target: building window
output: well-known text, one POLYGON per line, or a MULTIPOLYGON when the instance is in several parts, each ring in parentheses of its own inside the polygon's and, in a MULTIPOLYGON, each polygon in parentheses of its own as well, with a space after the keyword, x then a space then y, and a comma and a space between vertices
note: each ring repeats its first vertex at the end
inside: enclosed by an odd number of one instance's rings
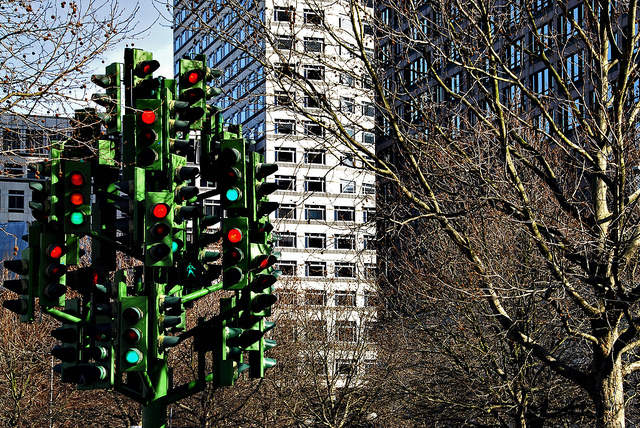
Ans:
MULTIPOLYGON (((365 264, 364 269, 364 277, 367 279, 375 279, 377 276, 377 270, 375 265, 373 264, 365 264)), ((365 306, 367 306, 366 303, 365 306)))
POLYGON ((345 85, 354 86, 355 84, 355 80, 353 76, 349 74, 345 73, 341 73, 340 76, 340 83, 345 85))
POLYGON ((579 82, 582 78, 583 70, 583 64, 582 59, 579 53, 574 54, 569 56, 566 60, 567 77, 569 81, 575 83, 579 82))
POLYGON ((283 63, 277 63, 276 62, 275 67, 276 72, 280 75, 285 76, 292 78, 296 75, 295 70, 295 66, 291 64, 283 63))
POLYGON ((368 102, 364 102, 362 106, 364 115, 370 117, 375 117, 375 109, 373 103, 368 102))
POLYGON ((313 52, 324 53, 324 38, 304 37, 304 52, 313 52))
POLYGON ((363 133, 363 143, 372 145, 375 144, 375 135, 372 133, 365 133, 367 132, 363 133))
POLYGON ((8 211, 17 213, 20 212, 24 212, 24 191, 20 190, 13 190, 9 189, 9 198, 8 211))
POLYGON ((21 130, 19 129, 4 128, 3 135, 3 150, 21 150, 21 130))
POLYGON ((306 151, 305 152, 305 163, 310 164, 325 164, 325 151, 323 150, 308 150, 306 151))
POLYGON ((341 98, 341 108, 342 112, 347 113, 354 113, 355 111, 355 102, 353 98, 341 98))
POLYGON ((275 134, 289 135, 295 133, 295 121, 288 119, 275 119, 275 134))
MULTIPOLYGON (((326 263, 322 262, 308 261, 305 265, 305 272, 307 277, 326 277, 326 263)), ((323 306, 325 303, 324 294, 323 296, 323 306)))
POLYGON ((289 50, 293 49, 294 45, 294 38, 291 36, 277 36, 276 39, 276 48, 282 50, 289 50))
MULTIPOLYGON (((327 340, 327 330, 326 321, 322 320, 309 320, 307 323, 306 333, 308 341, 323 341, 323 342, 327 340)), ((324 365, 321 361, 319 364, 324 367, 324 365)))
POLYGON ((296 189, 296 177, 294 176, 277 176, 276 175, 275 180, 278 185, 278 188, 281 190, 295 191, 296 189))
POLYGON ((281 271, 283 276, 284 275, 290 276, 294 276, 296 275, 297 265, 296 261, 279 261, 277 265, 277 269, 281 271))
POLYGON ((335 326, 336 340, 342 342, 355 342, 357 337, 356 332, 356 325, 355 321, 337 321, 335 326))
POLYGON ((324 206, 308 205, 305 208, 305 220, 325 220, 325 215, 326 209, 324 206))
POLYGON ((310 192, 325 192, 325 177, 305 177, 305 191, 310 192))
POLYGON ((375 236, 367 234, 363 235, 363 248, 366 250, 374 250, 375 248, 375 236))
POLYGON ((326 234, 314 233, 306 233, 305 236, 305 244, 306 248, 315 248, 322 249, 326 248, 326 234))
POLYGON ((352 360, 340 359, 336 360, 335 367, 335 374, 339 376, 347 376, 351 374, 356 374, 356 368, 353 364, 352 360))
POLYGON ((335 207, 335 220, 338 221, 355 221, 355 208, 353 207, 337 207, 339 206, 335 207))
POLYGON ((305 107, 310 108, 320 108, 320 104, 318 99, 316 98, 307 96, 306 98, 305 96, 305 107))
POLYGON ((324 67, 322 66, 305 66, 304 69, 304 77, 309 80, 315 80, 320 81, 324 80, 324 67))
POLYGON ((377 303, 376 294, 370 291, 365 291, 363 294, 364 299, 364 303, 363 301, 365 307, 372 307, 377 305, 377 303))
POLYGON ((355 167, 355 156, 352 154, 348 155, 345 155, 341 156, 341 165, 349 167, 355 167))
POLYGON ((295 148, 287 148, 281 147, 275 149, 275 154, 276 162, 292 163, 296 163, 296 153, 295 148))
POLYGON ((508 46, 506 51, 507 55, 507 62, 510 68, 513 69, 520 68, 522 65, 522 56, 523 58, 522 49, 522 38, 515 40, 512 44, 508 46))
POLYGON ((353 291, 340 290, 335 292, 335 306, 356 307, 356 293, 353 291))
MULTIPOLYGON (((335 264, 335 276, 341 278, 355 278, 355 265, 351 263, 343 263, 339 262, 335 264)), ((353 304, 349 306, 355 306, 355 294, 354 292, 353 304)), ((346 306, 345 304, 341 306, 346 306)))
POLYGON ((341 194, 342 193, 348 193, 352 194, 355 193, 355 181, 341 180, 340 187, 341 194))
POLYGON ((275 105, 278 106, 282 106, 287 107, 292 105, 294 100, 294 96, 290 93, 287 91, 276 91, 275 96, 275 105))
POLYGON ((296 248, 296 232, 280 232, 276 234, 276 246, 283 247, 292 248, 296 248))
POLYGON ((362 188, 362 193, 365 194, 375 194, 375 185, 371 183, 363 183, 362 188))
POLYGON ((294 22, 295 11, 293 7, 275 7, 274 16, 274 21, 285 22, 294 22))
POLYGON ((549 95, 551 91, 552 86, 552 82, 550 73, 548 67, 533 74, 531 78, 532 82, 532 87, 533 91, 540 95, 549 95))
POLYGON ((276 211, 276 218, 282 219, 284 218, 291 219, 295 219, 296 217, 296 206, 293 204, 280 204, 277 210, 276 211))
POLYGON ((322 25, 324 21, 324 12, 322 11, 318 11, 311 9, 304 9, 304 22, 309 24, 318 25, 322 25))
POLYGON ((313 121, 305 121, 304 124, 304 132, 306 135, 317 136, 323 136, 324 134, 324 128, 321 123, 317 123, 313 121))
POLYGON ((313 306, 322 306, 326 305, 326 292, 323 290, 317 290, 309 289, 305 291, 305 304, 313 306))
POLYGON ((355 245, 355 240, 353 235, 337 235, 335 238, 335 248, 338 249, 344 249, 349 250, 354 249, 355 245))
POLYGON ((364 222, 375 221, 375 218, 376 208, 366 207, 364 208, 363 209, 363 220, 364 222))

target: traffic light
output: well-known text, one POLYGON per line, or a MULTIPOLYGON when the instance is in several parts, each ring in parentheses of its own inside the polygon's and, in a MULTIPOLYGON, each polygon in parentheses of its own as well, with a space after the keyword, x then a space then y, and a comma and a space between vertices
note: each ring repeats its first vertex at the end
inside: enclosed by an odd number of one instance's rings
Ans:
POLYGON ((221 76, 221 70, 211 69, 206 66, 206 56, 202 55, 198 55, 195 60, 181 59, 179 63, 179 100, 189 103, 189 112, 183 110, 185 116, 180 115, 180 119, 191 121, 191 129, 201 129, 206 109, 206 101, 213 96, 221 93, 220 88, 209 88, 206 83, 210 81, 215 77, 221 76))
POLYGON ((160 66, 159 62, 153 59, 153 54, 139 49, 131 48, 125 48, 125 83, 126 105, 130 107, 135 107, 135 99, 155 99, 159 98, 159 93, 160 83, 159 79, 152 77, 153 72, 157 70, 160 66))
MULTIPOLYGON (((278 169, 278 165, 274 164, 262 163, 263 156, 257 153, 251 153, 250 157, 249 172, 252 183, 252 188, 250 188, 251 195, 251 217, 252 221, 261 222, 261 219, 277 209, 279 205, 278 203, 269 201, 268 196, 279 188, 278 184, 274 182, 270 182, 264 181, 268 176, 274 174, 278 169)), ((264 223, 266 219, 262 221, 264 223)))
POLYGON ((136 143, 136 166, 145 169, 162 170, 164 153, 166 153, 166 143, 162 138, 162 100, 140 99, 136 101, 135 137, 136 143))
POLYGON ((174 200, 173 193, 168 191, 161 192, 147 192, 145 202, 145 266, 150 267, 168 267, 173 265, 172 249, 173 241, 173 212, 174 200))
POLYGON ((65 211, 64 232, 71 234, 88 234, 91 230, 91 163, 87 162, 69 161, 63 161, 64 175, 64 203, 65 211))
POLYGON ((235 297, 220 299, 220 316, 217 322, 213 324, 210 339, 206 344, 201 337, 196 342, 196 349, 203 348, 209 349, 210 346, 213 351, 213 380, 214 386, 229 386, 233 385, 243 371, 249 369, 249 365, 243 362, 243 350, 233 341, 242 334, 243 330, 235 326, 236 322, 234 311, 236 301, 235 297))
POLYGON ((99 374, 79 385, 78 389, 99 389, 113 387, 115 375, 115 365, 113 348, 114 328, 119 312, 118 303, 110 300, 117 292, 116 288, 106 282, 106 278, 101 277, 97 274, 91 278, 94 291, 90 314, 90 333, 85 350, 89 359, 93 360, 91 372, 99 374))
POLYGON ((223 253, 222 257, 223 273, 223 285, 225 289, 241 289, 247 286, 247 279, 246 274, 249 269, 249 252, 248 219, 245 217, 237 217, 235 218, 225 218, 222 220, 223 240, 223 253))
POLYGON ((38 278, 39 282, 38 292, 40 306, 47 307, 63 306, 66 289, 65 282, 65 276, 67 269, 65 262, 68 249, 63 235, 46 233, 40 234, 40 249, 41 253, 38 278))
MULTIPOLYGON (((150 339, 149 346, 151 355, 158 359, 164 358, 167 349, 177 345, 180 337, 168 335, 169 332, 176 332, 184 330, 185 326, 185 312, 180 295, 171 295, 169 296, 157 293, 157 299, 155 303, 155 315, 154 319, 150 320, 150 339)), ((157 284, 158 291, 163 288, 165 284, 157 284)))
POLYGON ((52 331, 51 335, 63 344, 54 347, 51 352, 53 357, 61 360, 61 364, 57 366, 56 370, 61 374, 63 382, 68 382, 77 383, 77 369, 74 374, 74 368, 81 364, 83 357, 83 343, 81 320, 81 303, 80 299, 69 299, 65 301, 65 314, 78 318, 78 322, 63 322, 62 326, 52 331))
POLYGON ((32 242, 29 247, 21 251, 21 260, 4 260, 4 268, 19 275, 18 279, 5 280, 3 286, 17 294, 20 298, 11 300, 5 300, 2 306, 19 315, 21 322, 32 322, 34 317, 34 298, 38 284, 39 248, 39 234, 41 230, 40 226, 35 225, 29 227, 29 236, 32 242))
POLYGON ((29 183, 29 187, 31 190, 31 200, 28 207, 32 209, 32 214, 36 221, 43 222, 47 222, 51 212, 51 181, 33 181, 29 183))
POLYGON ((139 372, 147 370, 148 332, 147 328, 148 314, 148 298, 145 296, 130 296, 121 298, 120 302, 118 322, 119 372, 139 372))
POLYGON ((227 215, 231 217, 242 215, 246 215, 247 205, 247 191, 246 174, 247 173, 245 140, 241 138, 228 138, 221 141, 221 151, 217 162, 218 176, 217 183, 221 197, 221 208, 227 211, 227 215))
POLYGON ((102 88, 106 89, 106 93, 92 94, 92 100, 98 104, 106 108, 106 113, 98 113, 98 117, 104 124, 106 128, 106 135, 113 135, 121 133, 121 81, 120 64, 113 63, 106 67, 106 73, 103 75, 91 75, 91 81, 102 88))
POLYGON ((106 196, 124 216, 115 220, 115 227, 120 233, 115 239, 132 249, 136 251, 140 251, 144 241, 144 217, 145 189, 145 171, 141 168, 131 168, 132 179, 114 183, 114 188, 118 190, 120 194, 110 193, 106 196))
POLYGON ((263 317, 259 322, 257 329, 263 334, 257 345, 258 350, 249 351, 249 361, 250 365, 249 370, 249 376, 252 378, 263 378, 266 369, 276 366, 276 361, 277 360, 265 357, 265 352, 276 346, 276 342, 271 339, 265 339, 264 336, 267 332, 275 327, 275 323, 266 321, 263 317))

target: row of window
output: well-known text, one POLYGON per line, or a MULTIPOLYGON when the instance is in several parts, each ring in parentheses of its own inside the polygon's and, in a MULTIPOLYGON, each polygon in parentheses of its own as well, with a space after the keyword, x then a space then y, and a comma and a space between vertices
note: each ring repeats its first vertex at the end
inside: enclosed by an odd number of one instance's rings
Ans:
MULTIPOLYGON (((292 6, 288 7, 280 6, 276 6, 274 9, 274 21, 281 22, 288 22, 292 23, 295 22, 296 14, 296 9, 292 6)), ((303 19, 305 24, 317 25, 319 26, 324 23, 324 11, 311 9, 309 8, 303 8, 303 19)))
MULTIPOLYGON (((354 343, 359 339, 363 342, 371 341, 373 330, 373 323, 369 322, 363 323, 359 330, 358 325, 355 321, 336 321, 330 335, 327 328, 327 324, 325 320, 308 320, 305 327, 301 328, 296 324, 289 322, 282 323, 282 330, 279 323, 277 335, 279 340, 285 342, 301 340, 299 333, 304 333, 304 338, 309 341, 319 341, 326 342, 330 340, 340 342, 347 342, 354 343)), ((337 360, 345 364, 354 365, 350 360, 337 360)), ((344 368, 337 369, 338 374, 345 374, 344 368)), ((325 366, 321 365, 324 371, 325 366)))
MULTIPOLYGON (((304 265, 304 277, 328 277, 327 263, 320 261, 307 261, 304 265)), ((339 278, 355 278, 359 276, 355 264, 346 262, 335 262, 332 277, 339 278)), ((278 269, 281 270, 283 275, 292 276, 298 276, 298 266, 296 261, 280 261, 278 264, 278 269)), ((376 279, 376 268, 374 264, 365 264, 360 275, 365 279, 376 279)))
MULTIPOLYGON (((296 291, 278 290, 278 302, 281 304, 311 306, 327 306, 331 300, 336 307, 357 307, 357 292, 348 290, 335 290, 332 295, 325 290, 307 289, 302 293, 296 291)), ((374 307, 377 305, 376 294, 370 291, 364 291, 362 294, 362 307, 374 307)))
MULTIPOLYGON (((274 66, 276 73, 281 76, 285 76, 293 79, 301 75, 307 80, 320 81, 324 81, 325 77, 325 67, 318 65, 303 65, 302 68, 303 72, 300 74, 298 71, 299 66, 297 64, 289 63, 276 63, 274 66)), ((353 87, 361 87, 364 89, 373 89, 373 84, 371 78, 365 76, 360 79, 356 79, 355 75, 348 73, 341 73, 340 76, 339 83, 353 87)))
MULTIPOLYGON (((327 208, 323 205, 312 205, 304 205, 303 212, 303 220, 312 220, 327 221, 327 208)), ((334 209, 333 221, 344 221, 351 222, 356 221, 355 211, 353 207, 345 206, 336 206, 334 209)), ((298 216, 296 206, 295 204, 281 204, 276 211, 276 218, 285 219, 296 220, 298 216)), ((373 221, 375 218, 375 208, 365 208, 363 211, 363 222, 373 221)))
MULTIPOLYGON (((356 212, 355 207, 349 206, 335 206, 333 219, 334 221, 355 222, 356 220, 356 212)), ((304 220, 327 220, 326 215, 326 207, 322 206, 309 205, 305 205, 304 210, 304 220)), ((276 218, 281 219, 285 219, 296 220, 298 216, 296 204, 280 204, 275 214, 276 218)), ((364 207, 363 210, 362 221, 367 222, 375 220, 375 208, 371 207, 364 207)))
MULTIPOLYGON (((326 150, 311 149, 304 151, 303 158, 304 163, 307 164, 326 165, 327 163, 326 150)), ((275 158, 276 162, 285 163, 297 163, 297 155, 296 148, 288 147, 275 147, 275 158)), ((345 154, 340 156, 340 164, 347 166, 356 166, 354 154, 345 154)), ((366 138, 367 135, 371 135, 372 138, 374 134, 369 134, 365 133, 364 143, 372 143, 372 140, 366 138)), ((368 158, 368 161, 372 162, 372 159, 368 158)))
MULTIPOLYGON (((304 178, 304 192, 327 192, 326 181, 326 177, 314 177, 308 176, 304 178)), ((296 183, 296 176, 277 175, 275 178, 278 185, 281 190, 294 191, 298 190, 296 183)), ((340 180, 340 193, 347 194, 356 194, 356 183, 352 180, 340 180)), ((375 185, 371 183, 363 183, 362 186, 361 193, 367 195, 371 195, 375 194, 375 185)), ((350 166, 355 166, 351 163, 343 163, 343 165, 350 166)))

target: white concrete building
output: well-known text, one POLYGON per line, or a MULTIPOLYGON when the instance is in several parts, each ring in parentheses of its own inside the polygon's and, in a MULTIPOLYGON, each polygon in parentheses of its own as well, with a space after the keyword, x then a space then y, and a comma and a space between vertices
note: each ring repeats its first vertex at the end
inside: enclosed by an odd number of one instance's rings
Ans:
MULTIPOLYGON (((278 266, 284 274, 276 284, 276 291, 280 298, 274 309, 289 313, 293 307, 304 308, 307 314, 317 313, 316 327, 328 342, 357 342, 375 316, 373 304, 376 257, 374 248, 375 226, 371 220, 375 205, 375 177, 367 172, 349 149, 332 136, 329 111, 335 111, 347 133, 374 150, 374 125, 373 94, 368 84, 357 79, 358 59, 348 41, 351 22, 346 5, 340 3, 292 2, 285 0, 269 0, 261 5, 263 12, 250 9, 239 17, 235 12, 243 5, 235 4, 231 10, 228 4, 203 2, 196 13, 190 10, 191 2, 176 1, 174 12, 174 60, 177 75, 179 58, 200 53, 208 54, 209 66, 224 71, 219 83, 225 95, 213 102, 222 107, 226 123, 242 124, 245 136, 256 141, 255 149, 264 154, 267 162, 280 165, 275 177, 282 187, 269 198, 280 203, 280 208, 272 215, 278 251, 283 254, 278 266), (205 29, 209 25, 213 30, 225 28, 224 34, 205 29)), ((292 327, 294 336, 305 333, 294 322, 292 327)), ((338 357, 334 369, 340 373, 344 358, 338 357)), ((373 50, 373 40, 365 36, 366 48, 373 50)))

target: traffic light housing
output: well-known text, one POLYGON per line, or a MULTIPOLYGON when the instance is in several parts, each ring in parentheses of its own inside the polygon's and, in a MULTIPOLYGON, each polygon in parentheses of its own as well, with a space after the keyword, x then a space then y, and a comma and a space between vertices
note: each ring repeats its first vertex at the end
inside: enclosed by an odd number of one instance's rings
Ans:
POLYGON ((219 77, 221 74, 220 70, 212 69, 206 66, 206 55, 198 55, 195 60, 183 59, 179 60, 179 96, 177 100, 187 102, 189 106, 188 109, 183 109, 179 119, 189 120, 191 129, 201 129, 206 110, 206 102, 211 96, 220 94, 221 90, 217 88, 209 88, 206 83, 210 81, 215 77, 219 77))
POLYGON ((234 218, 225 218, 222 220, 223 240, 223 253, 222 257, 223 273, 223 285, 225 289, 241 289, 247 286, 247 273, 249 270, 249 231, 248 219, 245 217, 238 217, 234 218))
POLYGON ((140 99, 136 101, 136 107, 135 128, 136 166, 148 170, 163 170, 163 159, 166 152, 166 143, 163 139, 162 114, 162 100, 156 99, 140 99))
POLYGON ((67 270, 66 263, 66 257, 68 249, 64 235, 47 233, 41 233, 40 238, 40 250, 41 254, 40 258, 38 279, 39 281, 38 293, 40 306, 47 307, 63 306, 66 289, 65 282, 65 275, 67 270))
POLYGON ((52 349, 51 353, 53 357, 62 361, 56 369, 61 375, 63 382, 72 383, 78 383, 78 372, 77 368, 83 360, 83 338, 81 318, 81 300, 77 299, 69 299, 65 301, 65 313, 77 318, 77 322, 63 322, 60 327, 52 331, 52 336, 61 342, 61 345, 57 345, 52 349))
POLYGON ((125 48, 125 82, 126 106, 135 106, 135 99, 157 99, 159 95, 160 82, 158 78, 153 78, 153 73, 158 69, 160 65, 158 61, 153 59, 153 54, 139 49, 131 48, 125 48))
POLYGON ((91 163, 87 162, 69 161, 63 161, 64 173, 64 189, 65 193, 64 200, 65 213, 64 228, 64 233, 75 234, 88 234, 91 230, 91 163))
POLYGON ((218 176, 217 183, 221 196, 221 208, 226 211, 228 217, 246 216, 248 204, 247 197, 247 185, 246 176, 247 172, 245 139, 241 138, 226 138, 221 141, 221 151, 218 157, 218 176))
POLYGON ((150 267, 168 267, 173 265, 172 244, 173 246, 173 226, 174 200, 173 193, 168 191, 161 192, 147 192, 145 202, 145 266, 150 267))
POLYGON ((2 306, 19 315, 21 322, 32 322, 34 318, 35 303, 34 299, 37 292, 38 282, 39 256, 39 244, 40 232, 42 228, 38 225, 29 226, 29 236, 30 246, 21 251, 21 260, 4 260, 4 268, 19 275, 19 279, 13 279, 4 281, 4 287, 18 294, 18 299, 5 300, 2 306))
POLYGON ((119 304, 118 323, 118 337, 119 363, 119 372, 143 372, 147 370, 148 364, 147 358, 148 358, 148 297, 144 296, 130 296, 121 298, 119 304))
POLYGON ((102 113, 98 113, 98 117, 103 123, 106 128, 106 135, 116 135, 120 133, 122 128, 121 115, 121 72, 119 63, 113 63, 106 67, 105 75, 91 75, 91 81, 102 88, 106 89, 106 93, 97 93, 92 95, 92 100, 98 104, 106 108, 106 112, 102 113))

